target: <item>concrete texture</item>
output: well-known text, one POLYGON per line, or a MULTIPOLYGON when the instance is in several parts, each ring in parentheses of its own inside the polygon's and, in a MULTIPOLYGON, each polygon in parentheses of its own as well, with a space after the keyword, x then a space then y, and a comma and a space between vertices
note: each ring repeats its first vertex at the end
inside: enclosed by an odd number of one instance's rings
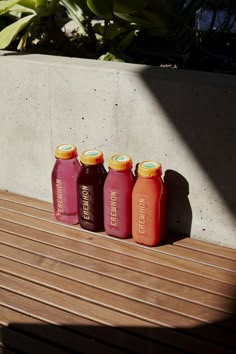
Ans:
POLYGON ((0 59, 0 86, 1 98, 0 111, 1 127, 0 132, 1 154, 0 188, 45 200, 51 201, 50 175, 54 162, 54 147, 60 143, 75 143, 80 151, 89 148, 97 148, 103 150, 106 161, 113 153, 128 153, 133 157, 134 165, 141 160, 152 159, 161 161, 168 191, 168 229, 196 238, 231 247, 236 247, 235 194, 236 169, 235 164, 235 143, 236 139, 235 120, 236 85, 235 77, 197 72, 189 72, 118 63, 108 63, 85 60, 35 55, 19 56, 2 52, 0 59))

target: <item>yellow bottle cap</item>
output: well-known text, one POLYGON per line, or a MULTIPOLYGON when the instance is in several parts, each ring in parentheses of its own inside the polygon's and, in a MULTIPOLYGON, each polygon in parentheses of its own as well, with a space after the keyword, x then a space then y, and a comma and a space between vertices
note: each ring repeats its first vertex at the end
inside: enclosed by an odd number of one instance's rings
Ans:
POLYGON ((100 164, 104 162, 103 154, 101 151, 97 150, 85 150, 81 155, 80 159, 83 164, 90 165, 95 165, 100 164))
POLYGON ((55 155, 55 157, 61 159, 70 159, 76 157, 77 157, 77 149, 75 145, 63 144, 56 146, 55 155))
POLYGON ((144 161, 140 163, 139 162, 138 169, 138 176, 145 177, 154 177, 162 174, 161 165, 160 163, 152 161, 144 161))
POLYGON ((109 167, 112 169, 121 171, 122 170, 127 170, 132 168, 132 160, 130 156, 126 155, 113 155, 109 160, 109 167))

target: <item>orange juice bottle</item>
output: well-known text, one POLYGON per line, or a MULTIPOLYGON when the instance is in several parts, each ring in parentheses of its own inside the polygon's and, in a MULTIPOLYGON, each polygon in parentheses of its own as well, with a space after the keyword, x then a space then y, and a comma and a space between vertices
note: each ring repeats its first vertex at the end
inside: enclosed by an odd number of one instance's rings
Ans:
POLYGON ((152 161, 145 161, 138 164, 138 177, 133 189, 132 198, 132 233, 134 240, 138 243, 148 246, 155 246, 159 244, 163 238, 165 219, 165 215, 166 193, 163 181, 161 177, 162 172, 160 163, 152 161))

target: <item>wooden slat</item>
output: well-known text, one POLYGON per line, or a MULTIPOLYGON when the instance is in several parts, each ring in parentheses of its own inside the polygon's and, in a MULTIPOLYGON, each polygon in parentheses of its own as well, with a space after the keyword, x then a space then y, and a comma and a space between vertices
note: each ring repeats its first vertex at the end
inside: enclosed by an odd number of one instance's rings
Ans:
MULTIPOLYGON (((145 278, 142 273, 111 264, 107 264, 95 258, 90 258, 83 256, 61 249, 57 249, 53 246, 45 245, 41 245, 36 242, 13 235, 4 233, 0 231, 0 242, 9 246, 17 247, 16 251, 8 247, 1 246, 1 254, 13 259, 16 259, 22 262, 26 262, 27 258, 31 262, 40 267, 47 267, 48 270, 64 272, 67 268, 66 276, 75 277, 76 272, 76 266, 80 268, 77 272, 82 282, 98 287, 102 286, 114 292, 126 291, 127 286, 121 281, 151 290, 161 292, 166 295, 176 296, 179 299, 183 299, 223 311, 230 312, 234 305, 234 300, 187 286, 178 283, 174 283, 165 279, 152 275, 145 275, 145 278), (35 258, 29 254, 25 254, 17 250, 27 251, 32 252, 48 258, 35 258), (118 284, 110 278, 121 280, 118 284), (56 262, 55 261, 66 263, 66 265, 56 262), (110 277, 107 282, 105 276, 110 277), (73 266, 72 268, 67 266, 73 266)), ((151 300, 145 300, 145 289, 140 289, 140 296, 147 302, 151 300)), ((166 301, 161 302, 161 295, 157 303, 160 301, 160 306, 165 307, 166 301)), ((169 301, 172 307, 175 303, 173 298, 173 302, 169 301)), ((179 306, 185 308, 186 304, 182 306, 179 301, 179 306)), ((130 287, 130 296, 132 293, 132 287, 130 287)))
MULTIPOLYGON (((170 268, 157 263, 148 262, 148 256, 145 263, 141 262, 140 267, 144 269, 147 274, 157 274, 159 277, 190 286, 229 297, 234 297, 236 291, 236 287, 232 285, 209 279, 204 278, 198 275, 181 271, 177 269, 170 268)), ((86 246, 87 251, 90 248, 79 242, 77 234, 76 239, 70 239, 38 230, 34 229, 10 222, 10 221, 1 220, 0 229, 28 239, 37 241, 49 245, 53 244, 56 247, 75 252, 81 251, 82 255, 86 246)), ((127 257, 123 254, 121 259, 123 265, 126 265, 126 261, 127 257)), ((97 241, 101 237, 94 238, 95 245, 97 241)), ((131 253, 130 257, 132 260, 132 248, 131 253)), ((113 258, 117 258, 116 253, 113 258)), ((135 258, 134 263, 138 262, 135 258)), ((4 239, 8 239, 4 235, 4 239)), ((113 239, 109 241, 112 243, 113 239)))
MULTIPOLYGON (((0 306, 0 312, 1 314, 0 321, 7 323, 10 328, 17 331, 22 332, 27 335, 35 337, 41 341, 46 342, 53 346, 61 348, 72 353, 97 352, 105 353, 118 354, 124 353, 124 351, 120 349, 116 349, 109 346, 103 344, 97 341, 92 341, 92 340, 70 330, 69 331, 69 327, 64 327, 56 325, 50 324, 35 318, 21 313, 3 306, 0 306)), ((92 326, 90 336, 92 338, 92 326)), ((4 336, 3 341, 4 343, 4 336)))
MULTIPOLYGON (((6 259, 1 259, 0 263, 2 270, 16 276, 22 277, 24 279, 29 280, 56 290, 77 297, 83 301, 87 301, 91 304, 103 306, 106 308, 114 310, 117 313, 123 313, 133 317, 136 317, 145 321, 172 327, 182 326, 180 327, 192 326, 201 324, 201 320, 186 317, 184 312, 182 316, 181 314, 168 311, 168 308, 163 308, 155 307, 145 303, 140 304, 137 300, 129 299, 96 288, 92 289, 88 286, 79 283, 69 279, 65 278, 36 269, 30 267, 22 264, 20 265, 16 262, 6 259)), ((219 320, 225 317, 221 313, 209 309, 213 320, 219 320)))
POLYGON ((52 203, 47 202, 33 198, 24 196, 19 194, 7 192, 2 190, 0 190, 0 199, 2 199, 8 201, 13 201, 13 202, 34 208, 43 210, 51 212, 53 211, 52 203))
MULTIPOLYGON (((158 289, 155 291, 119 280, 108 277, 98 273, 87 271, 83 269, 76 270, 75 267, 61 262, 57 260, 52 260, 49 258, 41 256, 35 254, 33 255, 27 252, 7 246, 1 245, 0 249, 1 255, 10 259, 57 274, 79 281, 84 284, 91 285, 97 288, 149 304, 163 308, 167 308, 171 311, 177 312, 205 321, 209 321, 211 317, 211 313, 218 313, 219 317, 225 315, 222 312, 230 313, 229 309, 230 303, 233 311, 234 302, 226 298, 220 298, 221 302, 221 312, 213 310, 208 306, 207 309, 202 305, 176 297, 161 293, 158 289)), ((191 287, 189 291, 191 297, 191 287)))
POLYGON ((111 346, 120 347, 129 352, 132 352, 135 347, 135 352, 140 353, 148 352, 150 348, 154 351, 152 352, 164 351, 164 347, 160 344, 154 342, 150 336, 148 336, 148 341, 140 336, 135 335, 122 330, 116 327, 105 326, 93 321, 84 318, 69 312, 61 310, 55 307, 42 303, 39 304, 37 301, 27 298, 27 302, 25 297, 0 288, 0 303, 13 309, 17 308, 21 313, 28 314, 32 317, 42 320, 50 324, 58 325, 69 329, 76 333, 83 334, 87 339, 92 337, 97 341, 95 342, 107 343, 111 346))
MULTIPOLYGON (((235 301, 236 295, 235 262, 236 251, 209 244, 195 240, 185 239, 154 248, 143 247, 130 240, 121 240, 110 237, 103 233, 97 234, 81 230, 79 226, 69 226, 58 223, 53 216, 51 204, 39 201, 26 197, 0 191, 0 321, 7 332, 8 338, 17 343, 20 352, 30 352, 32 345, 37 346, 37 352, 59 350, 68 352, 145 353, 197 353, 201 352, 228 353, 234 352, 235 344, 234 332, 235 324, 235 301), (73 340, 77 335, 82 344, 78 350, 73 340), (93 340, 88 352, 91 336, 93 340)), ((8 341, 6 349, 15 351, 16 347, 8 341)))
MULTIPOLYGON (((234 260, 236 260, 236 249, 234 249, 215 244, 204 241, 204 242, 200 241, 196 239, 186 237, 173 243, 179 246, 188 248, 206 253, 234 260)), ((37 209, 41 209, 47 211, 52 212, 53 208, 51 203, 39 200, 14 193, 10 193, 0 190, 0 199, 6 200, 18 203, 27 206, 33 207, 37 209)))
MULTIPOLYGON (((217 328, 214 328, 214 332, 210 333, 211 329, 209 326, 203 328, 204 336, 208 332, 208 336, 212 334, 213 343, 189 335, 166 328, 153 326, 149 324, 148 326, 126 327, 121 326, 114 328, 95 325, 80 317, 68 312, 63 311, 40 302, 40 306, 35 300, 27 299, 23 296, 0 288, 1 302, 7 306, 18 309, 38 318, 42 318, 54 323, 56 321, 63 326, 70 326, 73 330, 87 335, 91 334, 91 327, 94 338, 106 340, 122 346, 130 353, 135 347, 135 352, 140 353, 148 353, 148 349, 152 349, 153 354, 157 352, 166 353, 162 345, 156 343, 157 340, 168 345, 167 352, 170 350, 169 346, 172 345, 183 352, 199 353, 202 348, 209 351, 213 350, 217 353, 228 353, 234 344, 232 337, 228 333, 228 331, 224 331, 224 336, 217 336, 217 328), (216 347, 214 342, 217 342, 224 347, 216 347), (133 333, 140 336, 136 337, 130 333, 133 333), (147 336, 147 341, 144 340, 147 336)), ((201 327, 193 328, 193 333, 197 332, 202 338, 201 327)), ((222 334, 222 330, 218 333, 222 334)))
POLYGON ((3 348, 5 347, 0 344, 0 354, 17 354, 17 353, 15 350, 14 352, 9 350, 5 348, 3 348))
POLYGON ((185 248, 196 250, 201 252, 210 254, 218 256, 226 259, 230 259, 234 261, 236 260, 236 249, 234 249, 214 244, 207 242, 203 242, 199 240, 187 237, 175 242, 174 241, 174 245, 185 248))
POLYGON ((44 210, 40 208, 37 208, 29 206, 23 205, 19 203, 13 201, 5 200, 0 198, 0 207, 5 209, 6 210, 12 210, 18 213, 20 213, 41 219, 47 220, 54 223, 58 223, 54 216, 51 210, 44 210))
MULTIPOLYGON (((53 305, 66 311, 70 311, 71 312, 106 325, 121 326, 136 326, 147 325, 153 321, 148 321, 119 312, 114 311, 113 309, 105 308, 96 304, 87 302, 86 300, 53 290, 40 285, 17 277, 12 274, 2 273, 0 275, 1 287, 38 300, 38 301, 53 305)), ((158 325, 158 320, 155 320, 155 325, 158 325)))
MULTIPOLYGON (((208 278, 213 279, 234 285, 236 274, 223 269, 216 268, 213 266, 199 263, 194 260, 180 258, 173 255, 166 254, 160 251, 160 247, 149 249, 140 246, 133 243, 128 245, 128 241, 114 240, 113 238, 101 236, 102 240, 105 244, 105 237, 107 241, 106 247, 113 248, 117 255, 115 258, 113 252, 109 259, 109 252, 105 261, 113 263, 125 257, 125 253, 127 254, 126 259, 127 259, 126 263, 130 263, 130 267, 132 267, 131 263, 135 265, 142 260, 132 262, 131 256, 138 253, 143 260, 147 254, 148 259, 162 265, 190 273, 196 274, 208 278), (124 252, 120 252, 121 248, 124 252)), ((0 218, 22 225, 28 226, 37 229, 51 233, 72 238, 72 237, 81 242, 86 243, 86 248, 93 249, 97 254, 99 251, 93 243, 94 239, 94 234, 89 233, 77 228, 65 226, 58 223, 53 223, 45 221, 42 219, 32 218, 31 216, 15 213, 12 211, 4 210, 0 207, 0 218)), ((140 266, 140 270, 146 273, 146 269, 140 266)))
POLYGON ((169 255, 177 256, 182 258, 185 259, 194 260, 202 264, 209 264, 213 267, 222 268, 220 269, 225 269, 232 272, 236 272, 235 265, 235 260, 224 258, 214 255, 213 255, 196 250, 187 248, 176 247, 175 245, 165 245, 160 247, 160 250, 169 255))
MULTIPOLYGON (((174 242, 174 244, 178 244, 180 246, 186 247, 197 250, 227 258, 234 260, 236 259, 236 249, 234 249, 215 244, 204 241, 204 242, 192 238, 186 237, 178 241, 174 242)), ((51 203, 39 200, 14 193, 10 193, 0 190, 0 199, 11 201, 27 206, 34 207, 34 208, 52 212, 53 208, 51 203)))
POLYGON ((68 354, 68 351, 67 351, 44 342, 31 336, 26 335, 21 332, 11 329, 11 327, 4 327, 4 325, 2 329, 3 335, 2 333, 4 343, 9 349, 18 351, 21 353, 33 354, 31 353, 40 354, 45 353, 56 354, 68 354))
POLYGON ((76 296, 82 299, 108 307, 113 308, 117 311, 121 311, 127 313, 152 321, 156 318, 162 318, 162 324, 173 326, 174 325, 187 326, 197 324, 201 321, 210 323, 214 321, 221 320, 228 316, 220 311, 219 311, 201 306, 195 306, 189 302, 184 302, 173 298, 174 305, 171 304, 172 298, 167 296, 162 296, 163 307, 159 307, 159 294, 156 294, 156 303, 149 304, 143 301, 139 304, 140 300, 135 299, 125 296, 119 295, 103 290, 96 288, 91 289, 91 287, 82 283, 66 278, 37 269, 33 269, 29 266, 15 262, 11 260, 0 257, 0 266, 2 270, 23 278, 55 289, 76 296), (198 315, 190 317, 198 321, 195 323, 186 318, 191 316, 185 313, 191 311, 191 307, 192 305, 198 315), (181 316, 176 316, 177 314, 181 316))
MULTIPOLYGON (((11 275, 4 274, 0 275, 0 279, 1 283, 4 288, 25 296, 29 296, 36 300, 58 308, 75 314, 93 317, 94 319, 104 325, 110 325, 127 328, 131 331, 138 332, 140 328, 144 328, 145 333, 145 329, 157 327, 158 326, 152 327, 150 323, 113 312, 109 310, 96 307, 88 303, 83 305, 83 303, 77 299, 72 298, 72 297, 43 287, 14 277, 11 275)), ((164 337, 163 340, 167 340, 164 337)))

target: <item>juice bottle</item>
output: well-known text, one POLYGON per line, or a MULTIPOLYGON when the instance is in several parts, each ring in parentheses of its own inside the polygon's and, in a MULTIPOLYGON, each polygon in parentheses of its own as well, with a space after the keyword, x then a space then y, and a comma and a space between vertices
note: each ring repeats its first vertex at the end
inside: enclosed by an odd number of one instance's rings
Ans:
POLYGON ((87 150, 82 153, 81 158, 82 169, 78 179, 78 190, 79 212, 79 221, 81 226, 85 229, 92 231, 99 231, 104 230, 103 203, 103 188, 107 173, 104 167, 103 162, 104 161, 102 152, 97 150, 87 150))
POLYGON ((132 233, 134 240, 138 243, 148 246, 155 246, 159 244, 163 238, 165 222, 165 215, 166 193, 164 184, 161 177, 162 172, 160 164, 152 161, 143 161, 138 166, 138 177, 133 189, 132 198, 132 233))
POLYGON ((78 206, 77 193, 77 181, 79 174, 81 170, 81 166, 77 159, 77 150, 76 146, 72 145, 67 145, 63 144, 56 147, 55 153, 56 161, 52 173, 51 177, 52 187, 53 201, 54 213, 57 220, 67 223, 72 224, 77 224, 79 220, 78 206))
POLYGON ((132 160, 129 156, 125 155, 115 155, 110 158, 109 163, 109 172, 104 185, 104 222, 105 230, 107 234, 121 238, 128 238, 131 234, 131 215, 132 191, 134 184, 134 176, 131 171, 132 165, 132 160))

